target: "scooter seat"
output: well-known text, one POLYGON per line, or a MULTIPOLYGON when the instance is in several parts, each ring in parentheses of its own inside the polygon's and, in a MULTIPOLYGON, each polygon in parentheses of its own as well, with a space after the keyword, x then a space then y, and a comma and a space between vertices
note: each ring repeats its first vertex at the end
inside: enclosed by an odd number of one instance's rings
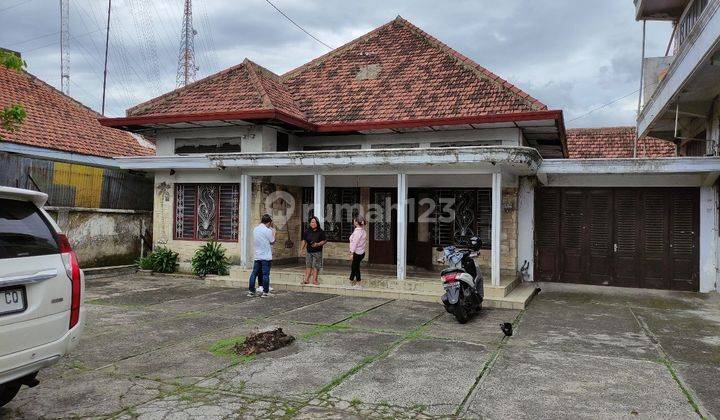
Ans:
POLYGON ((465 271, 459 268, 445 268, 447 269, 443 269, 440 274, 442 276, 444 276, 451 273, 464 273, 465 271))

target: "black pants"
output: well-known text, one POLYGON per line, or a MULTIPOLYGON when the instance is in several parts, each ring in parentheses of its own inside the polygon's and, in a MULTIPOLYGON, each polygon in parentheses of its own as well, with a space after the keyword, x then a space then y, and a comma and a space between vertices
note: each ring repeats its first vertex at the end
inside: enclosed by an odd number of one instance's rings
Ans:
POLYGON ((355 253, 354 252, 351 267, 350 281, 361 281, 360 264, 363 259, 365 254, 359 254, 355 253))

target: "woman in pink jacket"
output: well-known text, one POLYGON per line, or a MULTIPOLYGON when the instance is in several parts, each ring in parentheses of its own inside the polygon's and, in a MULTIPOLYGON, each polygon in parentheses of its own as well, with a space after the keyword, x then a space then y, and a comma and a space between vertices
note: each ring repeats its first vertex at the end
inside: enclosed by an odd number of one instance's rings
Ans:
POLYGON ((365 251, 367 238, 367 234, 364 228, 366 222, 363 216, 359 215, 354 218, 353 223, 355 228, 349 239, 349 246, 350 258, 352 261, 351 268, 350 281, 353 287, 358 286, 361 280, 360 268, 360 264, 365 255, 365 251))

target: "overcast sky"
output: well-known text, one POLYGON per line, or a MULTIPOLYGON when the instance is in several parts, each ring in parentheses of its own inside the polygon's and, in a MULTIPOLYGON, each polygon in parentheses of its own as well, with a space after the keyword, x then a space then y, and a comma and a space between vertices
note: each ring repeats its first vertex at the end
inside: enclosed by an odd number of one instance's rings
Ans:
MULTIPOLYGON (((590 127, 616 125, 634 125, 640 62, 642 25, 634 20, 633 0, 538 0, 412 1, 386 0, 345 1, 331 0, 271 0, 283 11, 310 32, 329 45, 336 47, 400 15, 545 103, 550 109, 563 109, 568 127, 590 127), (590 111, 625 95, 629 95, 613 104, 586 115, 590 111)), ((106 114, 112 116, 124 115, 124 109, 175 88, 183 0, 113 0, 106 114)), ((300 31, 263 0, 194 0, 195 51, 201 77, 238 63, 247 57, 278 73, 282 73, 326 52, 327 48, 300 31)), ((0 46, 20 51, 27 62, 29 71, 54 86, 60 87, 60 19, 58 0, 0 0, 0 46)), ((107 0, 70 0, 70 95, 89 106, 100 111, 107 0)), ((670 24, 650 22, 648 26, 647 56, 663 55, 670 35, 670 24)))

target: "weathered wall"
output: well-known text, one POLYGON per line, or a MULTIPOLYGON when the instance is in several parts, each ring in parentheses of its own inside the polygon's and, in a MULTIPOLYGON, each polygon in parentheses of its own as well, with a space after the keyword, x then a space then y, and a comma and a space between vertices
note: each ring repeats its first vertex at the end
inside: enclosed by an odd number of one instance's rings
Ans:
POLYGON ((144 223, 145 229, 151 229, 152 219, 151 213, 147 211, 75 208, 69 207, 47 207, 46 209, 56 221, 69 240, 78 257, 81 267, 85 268, 129 264, 133 263, 140 256, 140 242, 139 237, 144 223))
MULTIPOLYGON (((195 240, 173 240, 174 218, 174 183, 208 183, 239 182, 240 174, 229 169, 224 171, 210 171, 178 172, 172 175, 166 173, 156 173, 155 180, 153 221, 153 246, 165 246, 179 253, 180 262, 189 262, 196 251, 204 242, 195 240)), ((227 250, 226 254, 235 264, 240 262, 240 251, 239 242, 235 242, 220 242, 227 250)))
MULTIPOLYGON (((517 261, 518 195, 518 189, 513 187, 512 188, 504 187, 502 197, 503 209, 502 213, 501 254, 501 268, 504 272, 503 275, 514 275, 517 269, 517 261), (505 210, 505 204, 509 206, 505 210)), ((481 250, 476 260, 479 267, 485 271, 490 269, 491 250, 481 250)), ((442 252, 434 250, 433 254, 434 262, 441 256, 442 252)))

